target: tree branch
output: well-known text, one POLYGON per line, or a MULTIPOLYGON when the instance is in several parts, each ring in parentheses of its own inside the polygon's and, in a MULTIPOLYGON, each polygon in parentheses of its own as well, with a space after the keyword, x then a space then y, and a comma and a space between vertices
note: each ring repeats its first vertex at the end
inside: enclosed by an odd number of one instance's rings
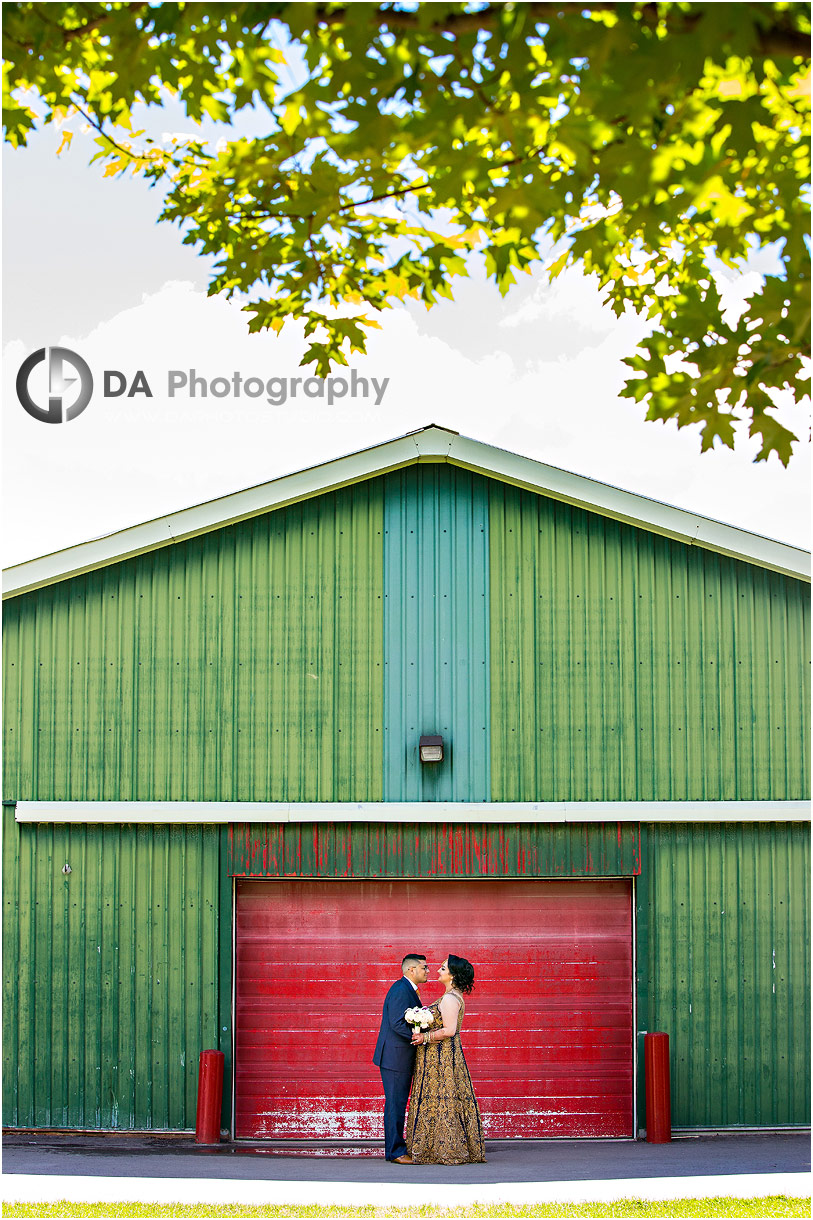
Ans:
MULTIPOLYGON (((55 20, 45 17, 40 11, 42 5, 34 5, 32 10, 41 20, 55 31, 60 33, 64 45, 68 45, 71 41, 94 31, 112 17, 115 11, 111 9, 98 12, 81 25, 73 27, 63 27, 55 20)), ((148 3, 130 3, 128 7, 134 13, 149 7, 148 3)), ((20 43, 13 39, 9 39, 25 50, 30 51, 34 50, 33 43, 20 43)), ((82 5, 86 9, 90 6, 82 5)))
MULTIPOLYGON (((92 111, 86 109, 75 101, 70 102, 81 116, 120 153, 131 160, 147 160, 147 154, 134 152, 117 141, 104 130, 103 121, 96 118, 92 111)), ((167 165, 170 165, 177 169, 186 166, 197 167, 201 163, 199 159, 192 157, 177 157, 164 149, 160 149, 163 155, 164 163, 161 168, 164 175, 168 173, 167 165)))
MULTIPOLYGON (((504 6, 491 4, 475 12, 447 11, 426 24, 419 11, 394 9, 382 5, 375 10, 373 18, 378 25, 394 32, 425 31, 432 34, 445 33, 459 35, 492 28, 504 6)), ((810 54, 811 44, 808 36, 787 23, 778 23, 773 26, 759 31, 756 36, 756 49, 761 56, 769 58, 807 58, 810 54)), ((586 14, 631 9, 628 3, 621 4, 614 0, 593 0, 583 5, 556 3, 549 0, 539 0, 524 5, 535 22, 545 24, 586 14)), ((639 9, 640 23, 652 29, 663 19, 672 33, 690 34, 702 17, 702 13, 659 12, 658 4, 646 3, 639 9)), ((65 45, 92 32, 112 17, 117 10, 107 9, 99 11, 81 25, 69 28, 60 27, 58 22, 45 17, 38 4, 33 9, 44 22, 60 33, 65 45)), ((349 6, 331 8, 319 4, 314 11, 315 26, 332 27, 344 25, 350 14, 349 6)), ((277 5, 277 9, 264 23, 262 33, 273 18, 285 22, 285 5, 277 5)), ((128 9, 135 14, 150 7, 148 3, 130 3, 128 9)), ((31 51, 34 44, 18 44, 31 51)))
POLYGON ((376 195, 363 200, 351 201, 338 207, 333 214, 337 215, 347 211, 374 203, 402 196, 427 189, 431 184, 430 179, 421 182, 410 184, 403 188, 376 195))
MULTIPOLYGON (((393 31, 422 31, 458 35, 492 28, 503 6, 491 5, 474 12, 446 12, 427 24, 422 20, 419 12, 398 10, 380 6, 373 16, 379 25, 393 31)), ((778 24, 757 33, 757 49, 763 57, 809 57, 811 48, 810 37, 786 24, 778 24)), ((592 0, 587 4, 567 5, 540 0, 525 5, 536 23, 548 24, 553 21, 571 18, 585 13, 627 10, 631 7, 628 3, 620 4, 614 0, 592 0)), ((690 33, 702 18, 702 13, 668 13, 665 18, 655 3, 643 4, 639 11, 642 24, 652 28, 664 19, 671 33, 690 33)), ((350 9, 317 6, 314 13, 316 25, 332 26, 345 24, 350 9)))

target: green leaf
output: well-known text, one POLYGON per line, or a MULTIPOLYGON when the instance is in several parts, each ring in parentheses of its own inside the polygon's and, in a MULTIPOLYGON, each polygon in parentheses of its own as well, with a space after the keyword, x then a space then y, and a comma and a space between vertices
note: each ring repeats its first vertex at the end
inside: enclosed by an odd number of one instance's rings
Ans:
POLYGON ((210 293, 245 294, 251 332, 301 319, 312 341, 303 360, 322 374, 364 348, 371 321, 359 309, 382 311, 412 297, 429 307, 452 296, 455 276, 468 274, 471 254, 483 256, 488 277, 505 296, 521 272, 542 261, 551 280, 572 264, 593 276, 617 318, 634 309, 654 327, 626 360, 630 375, 621 394, 640 404, 647 417, 697 429, 702 449, 734 444, 734 407, 762 441, 757 460, 788 460, 796 440, 764 400, 778 388, 801 403, 809 332, 810 16, 802 3, 543 6, 521 4, 452 6, 448 23, 438 5, 255 5, 9 4, 4 9, 4 120, 6 141, 21 148, 43 127, 79 110, 99 130, 92 159, 106 176, 134 173, 165 188, 161 222, 178 223, 183 240, 211 259, 210 293), (782 269, 757 286, 739 323, 729 326, 715 281, 721 265, 738 271, 767 242, 776 248, 782 269), (164 147, 132 129, 131 110, 140 104, 158 111, 169 97, 202 127, 194 139, 164 147), (257 109, 250 136, 231 133, 226 150, 214 148, 209 123, 228 124, 249 104, 257 109), (268 37, 274 19, 291 68, 268 37))

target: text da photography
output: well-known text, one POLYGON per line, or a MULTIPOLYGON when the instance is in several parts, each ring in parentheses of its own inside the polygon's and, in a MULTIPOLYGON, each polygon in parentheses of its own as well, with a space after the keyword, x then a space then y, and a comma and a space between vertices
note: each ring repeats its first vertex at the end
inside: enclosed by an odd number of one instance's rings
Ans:
POLYGON ((360 376, 355 369, 349 370, 349 377, 330 376, 326 378, 295 376, 275 376, 265 379, 258 376, 245 377, 238 370, 227 376, 204 377, 193 368, 186 370, 169 370, 167 378, 168 397, 261 398, 276 407, 295 399, 324 399, 331 405, 338 400, 373 397, 377 407, 382 403, 390 378, 377 379, 360 376))

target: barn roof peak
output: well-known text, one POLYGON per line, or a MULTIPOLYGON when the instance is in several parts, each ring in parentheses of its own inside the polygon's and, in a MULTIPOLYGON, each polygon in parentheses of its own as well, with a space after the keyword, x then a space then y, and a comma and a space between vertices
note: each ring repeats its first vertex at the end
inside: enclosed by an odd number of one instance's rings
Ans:
POLYGON ((431 423, 412 432, 312 467, 10 567, 3 572, 3 598, 13 596, 250 518, 271 510, 419 463, 447 463, 667 537, 798 578, 810 581, 810 555, 805 550, 618 488, 464 436, 444 426, 431 423))

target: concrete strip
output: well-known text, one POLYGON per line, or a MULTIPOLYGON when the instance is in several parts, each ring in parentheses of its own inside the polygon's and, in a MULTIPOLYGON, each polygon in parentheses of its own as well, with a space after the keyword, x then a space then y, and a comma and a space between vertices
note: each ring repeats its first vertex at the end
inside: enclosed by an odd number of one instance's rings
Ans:
POLYGON ((429 1184, 420 1180, 420 1167, 416 1167, 414 1193, 402 1184, 316 1183, 289 1181, 228 1181, 190 1178, 158 1179, 17 1174, 2 1175, 3 1202, 45 1202, 63 1199, 75 1202, 133 1201, 158 1203, 263 1204, 308 1204, 356 1206, 371 1205, 405 1207, 430 1203, 439 1208, 504 1203, 524 1204, 605 1201, 632 1198, 655 1200, 716 1197, 810 1196, 811 1173, 747 1174, 673 1178, 636 1178, 582 1182, 499 1183, 477 1186, 429 1184))

